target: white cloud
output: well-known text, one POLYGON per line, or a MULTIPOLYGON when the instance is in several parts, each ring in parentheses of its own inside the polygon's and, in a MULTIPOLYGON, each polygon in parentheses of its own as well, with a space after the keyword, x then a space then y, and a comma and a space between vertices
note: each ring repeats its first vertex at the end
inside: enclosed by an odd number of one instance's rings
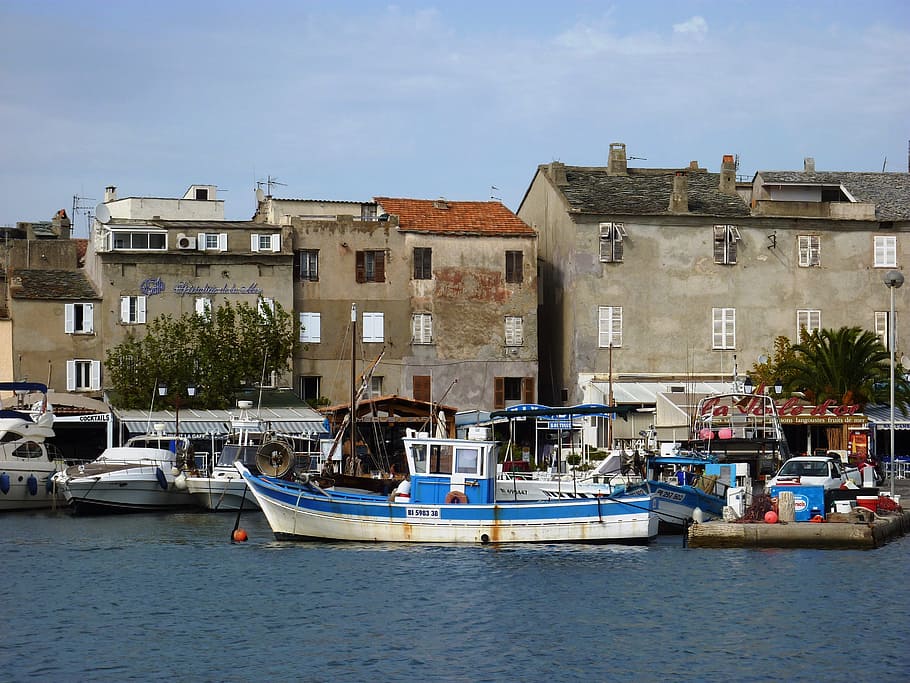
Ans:
POLYGON ((708 25, 706 20, 700 16, 695 16, 684 22, 673 25, 673 30, 675 34, 681 34, 695 37, 698 40, 703 40, 708 32, 708 25))

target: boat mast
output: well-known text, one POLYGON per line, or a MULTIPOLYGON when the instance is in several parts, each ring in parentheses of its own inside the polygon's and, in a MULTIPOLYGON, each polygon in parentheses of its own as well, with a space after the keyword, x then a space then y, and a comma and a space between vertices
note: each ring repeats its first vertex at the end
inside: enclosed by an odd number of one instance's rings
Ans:
MULTIPOLYGON (((614 400, 613 391, 613 377, 612 354, 612 339, 611 337, 608 348, 608 370, 609 374, 608 381, 608 404, 612 409, 614 400)), ((608 431, 607 446, 608 452, 612 451, 613 445, 613 424, 615 415, 612 414, 608 416, 608 431)))
MULTIPOLYGON (((355 391, 356 377, 355 365, 356 353, 356 336, 357 308, 356 303, 352 303, 351 308, 351 326, 352 332, 350 392, 349 432, 350 446, 350 465, 352 472, 354 467, 356 432, 356 421, 355 417, 356 407, 355 391)), ((342 451, 342 473, 344 470, 343 449, 342 451)))

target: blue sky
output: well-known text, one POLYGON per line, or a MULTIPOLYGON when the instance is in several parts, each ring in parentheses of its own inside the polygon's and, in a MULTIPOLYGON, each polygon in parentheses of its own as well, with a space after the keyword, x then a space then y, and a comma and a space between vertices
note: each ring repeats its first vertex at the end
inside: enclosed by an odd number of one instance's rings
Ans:
MULTIPOLYGON (((191 183, 219 185, 228 219, 252 217, 256 182, 277 177, 276 197, 366 201, 375 196, 487 200, 493 195, 515 211, 539 164, 559 160, 571 165, 605 165, 610 142, 625 142, 633 166, 680 167, 693 160, 716 172, 724 154, 739 154, 741 173, 802 168, 804 156, 814 156, 818 170, 907 171, 910 128, 910 4, 904 0, 855 2, 582 1, 317 2, 265 0, 234 2, 0 0, 0 225, 51 218, 60 207, 71 213, 74 195, 91 208, 101 200, 105 185, 116 185, 120 196, 181 196, 191 183)), ((78 215, 75 228, 85 235, 86 218, 78 215)))

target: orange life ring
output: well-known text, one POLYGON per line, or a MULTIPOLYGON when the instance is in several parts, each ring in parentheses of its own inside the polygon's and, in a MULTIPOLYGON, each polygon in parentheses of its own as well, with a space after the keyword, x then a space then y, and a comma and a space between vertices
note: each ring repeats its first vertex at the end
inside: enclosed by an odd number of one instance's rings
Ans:
POLYGON ((468 501, 466 494, 462 491, 452 490, 446 495, 445 499, 445 503, 448 504, 454 503, 461 504, 467 503, 468 501))

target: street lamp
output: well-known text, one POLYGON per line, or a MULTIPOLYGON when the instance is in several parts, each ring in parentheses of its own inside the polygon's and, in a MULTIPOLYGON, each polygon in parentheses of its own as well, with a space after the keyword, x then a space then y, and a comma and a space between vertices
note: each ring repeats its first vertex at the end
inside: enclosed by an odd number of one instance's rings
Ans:
MULTIPOLYGON (((179 416, 181 392, 177 391, 175 395, 175 436, 179 437, 179 416)), ((191 384, 186 387, 186 393, 188 398, 194 398, 196 391, 196 385, 191 384)), ((166 385, 159 385, 158 389, 159 395, 163 397, 167 395, 168 389, 166 385)))
POLYGON ((893 501, 895 493, 895 473, 896 469, 895 456, 895 339, 894 325, 895 321, 894 304, 894 290, 901 287, 904 282, 904 277, 900 271, 894 270, 888 270, 883 277, 884 284, 889 288, 890 298, 890 313, 888 323, 888 327, 890 367, 890 487, 890 496, 893 501))

